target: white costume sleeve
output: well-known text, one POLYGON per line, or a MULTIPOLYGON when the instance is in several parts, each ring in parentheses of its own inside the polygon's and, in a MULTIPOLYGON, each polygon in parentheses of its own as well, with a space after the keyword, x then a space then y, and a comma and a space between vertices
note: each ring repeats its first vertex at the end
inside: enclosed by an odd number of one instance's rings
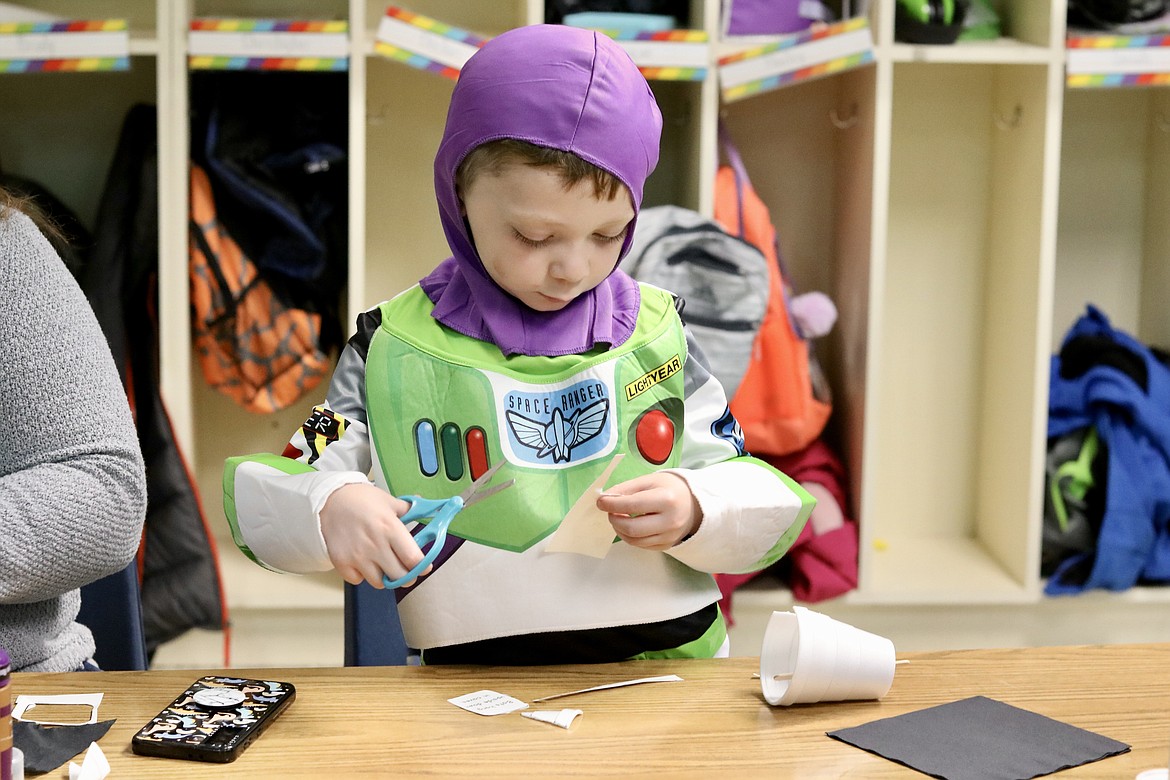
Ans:
POLYGON ((237 546, 260 565, 285 573, 305 573, 329 570, 332 566, 320 528, 320 511, 333 491, 344 485, 370 481, 371 457, 364 405, 364 358, 352 345, 346 347, 336 369, 325 404, 315 407, 303 426, 294 433, 282 456, 261 454, 229 459, 225 468, 225 509, 237 546))
POLYGON ((742 432, 732 420, 723 386, 707 371, 703 358, 688 331, 689 354, 686 366, 685 429, 683 435, 682 468, 671 470, 686 480, 704 515, 697 533, 666 552, 695 570, 717 573, 756 571, 775 561, 794 543, 816 502, 802 487, 765 463, 744 455, 742 432))

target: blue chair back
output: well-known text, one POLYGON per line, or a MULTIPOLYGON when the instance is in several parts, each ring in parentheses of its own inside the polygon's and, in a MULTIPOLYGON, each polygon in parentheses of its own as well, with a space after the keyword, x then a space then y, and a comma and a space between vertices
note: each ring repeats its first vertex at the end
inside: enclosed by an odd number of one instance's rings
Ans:
POLYGON ((96 646, 94 659, 104 671, 140 671, 148 669, 148 662, 136 560, 132 560, 124 569, 80 588, 82 601, 77 621, 88 627, 94 635, 96 646))
POLYGON ((344 666, 390 666, 407 664, 409 652, 402 633, 394 591, 389 589, 376 589, 365 582, 356 586, 346 583, 344 597, 344 666))

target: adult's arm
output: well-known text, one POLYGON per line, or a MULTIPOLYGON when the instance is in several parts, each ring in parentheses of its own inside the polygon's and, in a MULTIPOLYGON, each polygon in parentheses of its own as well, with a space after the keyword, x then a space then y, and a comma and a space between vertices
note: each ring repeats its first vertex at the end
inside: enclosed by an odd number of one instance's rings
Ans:
POLYGON ((123 568, 133 558, 140 540, 146 505, 145 471, 129 405, 104 336, 88 302, 49 243, 25 215, 0 211, 0 402, 4 408, 4 435, 0 445, 0 603, 36 602, 62 594, 123 568))

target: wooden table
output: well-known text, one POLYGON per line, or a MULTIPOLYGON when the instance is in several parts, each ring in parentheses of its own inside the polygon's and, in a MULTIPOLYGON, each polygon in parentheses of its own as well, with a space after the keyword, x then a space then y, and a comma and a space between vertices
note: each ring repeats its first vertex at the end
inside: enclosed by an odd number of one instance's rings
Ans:
MULTIPOLYGON (((197 676, 217 670, 13 675, 13 694, 105 693, 98 719, 118 718, 100 744, 113 766, 111 780, 130 778, 307 777, 638 777, 925 777, 912 770, 825 736, 826 732, 976 695, 997 699, 1129 743, 1132 752, 1060 773, 1059 777, 1133 778, 1139 771, 1170 762, 1170 644, 957 651, 902 654, 892 689, 883 700, 772 707, 762 699, 756 659, 647 661, 608 665, 516 668, 440 667, 232 670, 229 674, 287 681, 297 686, 298 699, 234 764, 220 765, 135 756, 128 747, 132 734, 197 676), (671 673, 685 681, 634 686, 552 700, 533 709, 579 708, 585 713, 567 730, 511 714, 492 717, 474 715, 447 703, 448 698, 487 688, 525 700, 617 681, 671 673)), ((67 777, 65 767, 44 777, 67 777)))

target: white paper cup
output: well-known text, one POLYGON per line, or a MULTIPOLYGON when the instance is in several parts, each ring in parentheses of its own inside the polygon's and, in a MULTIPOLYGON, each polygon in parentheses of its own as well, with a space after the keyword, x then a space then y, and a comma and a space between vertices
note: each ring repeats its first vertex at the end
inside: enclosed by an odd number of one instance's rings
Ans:
POLYGON ((766 629, 760 659, 761 684, 765 698, 771 706, 833 701, 879 699, 891 688, 895 669, 894 647, 889 639, 865 631, 796 605, 791 612, 773 612, 766 629))

